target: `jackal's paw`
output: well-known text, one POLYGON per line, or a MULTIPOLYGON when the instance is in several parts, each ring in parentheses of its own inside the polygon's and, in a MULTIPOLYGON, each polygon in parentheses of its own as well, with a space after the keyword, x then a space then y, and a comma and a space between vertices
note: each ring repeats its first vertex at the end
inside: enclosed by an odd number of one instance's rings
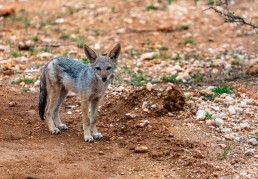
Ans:
POLYGON ((84 136, 84 138, 85 142, 89 142, 90 143, 94 141, 93 137, 91 136, 84 136))
POLYGON ((55 129, 51 130, 52 134, 60 134, 62 132, 57 128, 53 128, 55 129))
POLYGON ((102 138, 102 134, 100 133, 94 133, 96 134, 92 134, 92 137, 95 139, 101 139, 102 138))
POLYGON ((67 124, 62 124, 58 126, 58 129, 61 130, 67 130, 69 128, 65 125, 67 124))

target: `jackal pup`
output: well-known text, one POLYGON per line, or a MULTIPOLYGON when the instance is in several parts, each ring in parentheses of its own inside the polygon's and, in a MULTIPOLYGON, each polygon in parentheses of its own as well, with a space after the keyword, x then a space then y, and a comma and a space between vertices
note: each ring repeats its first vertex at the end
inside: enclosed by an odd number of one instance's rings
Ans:
POLYGON ((121 45, 118 43, 108 54, 107 56, 98 55, 96 52, 86 45, 84 45, 84 51, 89 60, 90 65, 86 65, 67 57, 57 57, 52 59, 43 66, 40 78, 39 112, 40 116, 42 120, 46 119, 48 124, 49 130, 54 134, 60 133, 60 130, 66 130, 67 126, 61 122, 59 115, 59 108, 69 91, 76 93, 80 96, 81 100, 82 116, 83 122, 84 138, 86 142, 91 142, 95 139, 99 139, 103 136, 97 130, 95 117, 98 107, 100 99, 102 98, 112 77, 114 70, 116 61, 121 51, 121 45))

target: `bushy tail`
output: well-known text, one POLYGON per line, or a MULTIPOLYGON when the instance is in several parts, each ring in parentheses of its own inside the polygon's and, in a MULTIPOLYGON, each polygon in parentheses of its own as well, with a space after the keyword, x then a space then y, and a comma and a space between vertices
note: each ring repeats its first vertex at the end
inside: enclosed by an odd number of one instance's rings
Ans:
POLYGON ((39 103, 39 114, 42 120, 44 120, 44 115, 46 106, 47 98, 46 80, 45 75, 45 65, 42 69, 40 77, 40 88, 39 103))

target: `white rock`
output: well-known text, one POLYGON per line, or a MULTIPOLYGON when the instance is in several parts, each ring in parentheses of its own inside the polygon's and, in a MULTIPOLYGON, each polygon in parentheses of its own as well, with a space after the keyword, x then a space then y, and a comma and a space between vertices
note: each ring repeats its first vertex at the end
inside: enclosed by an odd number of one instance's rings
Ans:
POLYGON ((242 107, 246 107, 247 105, 246 101, 241 101, 240 106, 242 107))
POLYGON ((231 114, 236 114, 236 111, 235 106, 229 106, 228 108, 228 112, 231 114))
POLYGON ((153 83, 152 85, 149 81, 146 85, 146 89, 149 91, 151 91, 153 88, 153 83))
POLYGON ((232 68, 231 63, 230 65, 229 63, 225 65, 225 69, 227 70, 231 70, 232 68))
POLYGON ((142 109, 146 109, 148 105, 148 102, 146 101, 144 101, 142 105, 142 109))
POLYGON ((196 114, 196 120, 201 120, 205 119, 206 113, 206 111, 204 110, 198 110, 196 114))
POLYGON ((246 129, 250 128, 250 125, 246 122, 242 122, 244 123, 240 123, 241 130, 242 129, 246 129))
POLYGON ((189 92, 185 92, 184 94, 186 98, 190 98, 191 97, 191 93, 189 92))
POLYGON ((130 113, 126 113, 125 116, 127 119, 133 119, 137 116, 134 114, 130 113))
POLYGON ((55 21, 55 23, 59 24, 64 23, 64 18, 57 18, 55 21))
POLYGON ((126 89, 122 86, 119 86, 118 89, 117 87, 115 91, 117 92, 121 92, 125 90, 126 89))
POLYGON ((234 100, 235 99, 230 96, 226 96, 225 100, 228 102, 230 102, 234 100))
POLYGON ((251 99, 246 99, 245 101, 247 105, 253 105, 253 100, 251 99))
POLYGON ((248 143, 254 146, 258 145, 258 141, 254 138, 252 138, 248 140, 248 143))
POLYGON ((232 129, 230 128, 223 128, 221 131, 221 132, 226 133, 231 133, 232 131, 232 129))
POLYGON ((148 52, 150 53, 145 53, 141 55, 140 59, 143 60, 150 60, 156 56, 158 54, 155 52, 148 52))
POLYGON ((37 80, 36 82, 35 80, 34 87, 40 86, 40 80, 37 80))
POLYGON ((152 105, 151 106, 152 110, 153 109, 157 108, 157 106, 158 105, 154 104, 152 105))
POLYGON ((10 47, 8 46, 0 45, 0 51, 9 52, 10 51, 10 47))
POLYGON ((68 111, 67 114, 71 115, 73 113, 70 111, 68 111))
POLYGON ((219 127, 224 125, 224 120, 220 118, 216 118, 215 120, 216 124, 216 126, 220 126, 219 127))
POLYGON ((209 86, 205 89, 208 90, 212 90, 217 87, 214 86, 209 86))
POLYGON ((183 70, 183 68, 178 65, 176 65, 173 67, 173 71, 182 72, 183 70))
POLYGON ((254 149, 249 149, 245 151, 245 155, 248 156, 253 156, 254 154, 254 149))
POLYGON ((48 60, 52 58, 53 56, 53 54, 46 52, 39 54, 36 56, 41 60, 48 60))

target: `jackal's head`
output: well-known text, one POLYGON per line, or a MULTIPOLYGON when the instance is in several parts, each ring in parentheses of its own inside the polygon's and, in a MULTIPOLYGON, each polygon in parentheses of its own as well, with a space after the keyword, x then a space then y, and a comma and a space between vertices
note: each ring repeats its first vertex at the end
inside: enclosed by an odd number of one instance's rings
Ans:
POLYGON ((101 80, 104 82, 111 79, 112 77, 113 71, 114 73, 115 64, 119 55, 121 51, 121 46, 119 42, 106 56, 99 55, 87 45, 84 45, 84 51, 90 63, 94 70, 95 74, 99 80, 101 80))

